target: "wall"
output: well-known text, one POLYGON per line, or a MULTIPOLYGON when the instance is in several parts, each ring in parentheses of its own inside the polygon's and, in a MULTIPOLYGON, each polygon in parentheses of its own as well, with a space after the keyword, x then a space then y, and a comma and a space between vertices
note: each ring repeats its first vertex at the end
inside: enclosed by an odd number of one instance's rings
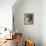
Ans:
POLYGON ((13 4, 17 1, 15 0, 0 0, 0 27, 6 27, 10 29, 12 28, 12 8, 13 4))
POLYGON ((46 0, 42 0, 41 4, 42 2, 41 9, 41 34, 42 42, 42 46, 46 46, 46 0))
MULTIPOLYGON (((8 31, 5 32, 3 28, 5 27, 8 28, 10 30, 12 29, 12 23, 14 22, 12 21, 12 15, 14 15, 12 14, 12 7, 16 1, 16 0, 0 0, 0 32, 2 32, 3 31, 3 33, 0 34, 0 38, 5 38, 5 34, 6 36, 10 35, 10 32, 8 31), (1 27, 4 27, 1 29, 1 27), (3 30, 2 29, 3 29, 3 30)), ((8 37, 9 38, 9 37, 8 37)))
POLYGON ((15 28, 18 30, 18 32, 22 32, 23 33, 24 38, 27 38, 35 41, 36 44, 36 46, 41 46, 41 0, 23 0, 20 5, 20 4, 17 6, 17 8, 16 8, 16 5, 14 5, 14 7, 13 7, 14 17, 15 17, 15 28), (34 24, 33 25, 24 25, 24 13, 34 13, 34 24), (16 8, 16 9, 15 8, 16 8))

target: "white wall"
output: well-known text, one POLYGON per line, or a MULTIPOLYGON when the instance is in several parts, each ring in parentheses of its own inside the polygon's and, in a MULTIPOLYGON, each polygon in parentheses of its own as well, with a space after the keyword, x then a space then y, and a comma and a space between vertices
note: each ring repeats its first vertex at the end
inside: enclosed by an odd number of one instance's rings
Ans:
POLYGON ((15 15, 14 13, 15 17, 15 28, 19 31, 17 32, 22 32, 23 33, 25 38, 28 37, 26 38, 31 39, 35 41, 36 45, 37 46, 41 46, 41 33, 40 35, 41 29, 41 0, 23 0, 23 2, 19 5, 18 5, 17 9, 16 7, 14 8, 15 12, 14 11, 15 15), (34 13, 34 24, 32 25, 24 25, 24 13, 34 13), (15 8, 16 8, 16 9, 15 10, 15 8))
POLYGON ((42 6, 41 11, 41 34, 42 42, 42 46, 46 46, 46 0, 42 0, 41 4, 42 2, 41 8, 42 6))
POLYGON ((6 27, 10 29, 12 28, 12 8, 13 4, 17 1, 15 0, 0 0, 0 27, 6 27))
POLYGON ((45 15, 46 9, 45 11, 46 5, 45 7, 46 2, 45 4, 46 1, 44 0, 23 0, 23 2, 19 5, 18 5, 16 9, 16 3, 13 8, 13 9, 15 17, 15 28, 19 31, 17 32, 22 32, 23 33, 25 38, 28 37, 26 38, 31 39, 35 41, 36 45, 37 46, 41 46, 42 43, 42 46, 46 46, 45 42, 46 43, 45 39, 46 41, 46 35, 45 37, 46 33, 46 18, 45 20, 46 16, 46 13, 45 15), (24 25, 24 13, 34 13, 34 24, 32 25, 24 25), (44 37, 44 38, 43 39, 43 37, 44 37))

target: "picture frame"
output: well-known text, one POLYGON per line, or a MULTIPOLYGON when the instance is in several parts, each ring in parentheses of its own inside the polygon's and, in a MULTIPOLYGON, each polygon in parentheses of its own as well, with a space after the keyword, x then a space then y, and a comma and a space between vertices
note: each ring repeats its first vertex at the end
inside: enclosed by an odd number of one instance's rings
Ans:
POLYGON ((33 20, 34 22, 33 18, 34 14, 32 13, 24 13, 24 25, 33 25, 33 20))

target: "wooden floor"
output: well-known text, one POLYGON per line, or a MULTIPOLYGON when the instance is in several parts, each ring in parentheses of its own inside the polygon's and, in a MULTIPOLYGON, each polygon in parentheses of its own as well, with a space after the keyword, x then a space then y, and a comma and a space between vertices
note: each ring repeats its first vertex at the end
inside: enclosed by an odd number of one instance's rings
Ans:
POLYGON ((15 41, 15 39, 11 40, 6 40, 6 42, 2 43, 0 46, 16 46, 15 41))

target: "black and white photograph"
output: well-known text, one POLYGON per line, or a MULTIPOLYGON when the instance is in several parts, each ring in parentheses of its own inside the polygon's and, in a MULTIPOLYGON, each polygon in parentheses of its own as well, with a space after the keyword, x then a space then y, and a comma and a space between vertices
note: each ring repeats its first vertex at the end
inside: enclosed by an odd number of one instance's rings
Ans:
POLYGON ((27 25, 33 25, 33 18, 34 14, 32 13, 24 13, 24 24, 27 25))

